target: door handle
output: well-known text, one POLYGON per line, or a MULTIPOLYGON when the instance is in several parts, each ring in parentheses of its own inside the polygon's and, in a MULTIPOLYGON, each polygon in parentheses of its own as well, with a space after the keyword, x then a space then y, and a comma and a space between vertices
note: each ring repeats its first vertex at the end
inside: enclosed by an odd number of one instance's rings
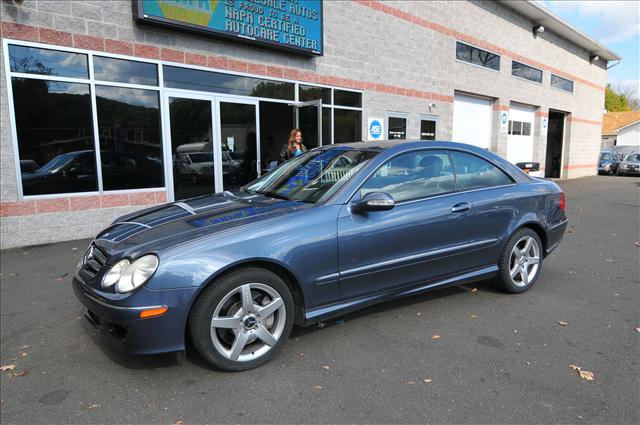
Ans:
POLYGON ((456 204, 451 208, 451 212, 455 213, 458 212, 462 212, 467 211, 471 209, 471 204, 468 202, 462 202, 457 204, 456 204))

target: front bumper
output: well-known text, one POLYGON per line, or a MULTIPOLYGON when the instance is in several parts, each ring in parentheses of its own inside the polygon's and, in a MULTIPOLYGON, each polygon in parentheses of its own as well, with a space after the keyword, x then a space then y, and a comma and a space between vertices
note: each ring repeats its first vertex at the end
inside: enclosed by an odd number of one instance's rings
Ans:
POLYGON ((185 331, 189 310, 198 288, 186 288, 163 290, 152 290, 142 287, 137 290, 125 299, 109 299, 104 293, 100 293, 88 286, 81 277, 76 275, 73 280, 74 293, 86 309, 85 316, 89 323, 94 327, 110 346, 119 351, 131 354, 155 354, 181 351, 185 350, 185 331), (168 306, 168 311, 162 316, 144 319, 140 319, 140 310, 161 306, 168 306))

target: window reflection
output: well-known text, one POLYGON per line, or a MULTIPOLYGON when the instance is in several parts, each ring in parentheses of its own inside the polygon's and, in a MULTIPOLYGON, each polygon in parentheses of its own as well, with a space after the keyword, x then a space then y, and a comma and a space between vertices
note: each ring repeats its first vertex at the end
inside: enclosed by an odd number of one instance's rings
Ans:
POLYGON ((532 67, 517 62, 512 60, 512 75, 521 78, 540 83, 542 82, 542 71, 532 67))
POLYGON ((299 84, 299 101, 309 101, 319 99, 321 99, 323 104, 331 104, 331 89, 329 88, 319 87, 299 84))
POLYGON ((35 195, 94 191, 98 189, 96 171, 89 85, 17 78, 12 78, 12 83, 20 165, 27 165, 33 172, 21 172, 23 191, 24 195, 35 195), (34 170, 34 165, 43 165, 34 170))
POLYGON ((458 42, 456 44, 456 59, 467 62, 487 68, 495 70, 500 70, 500 56, 490 52, 469 45, 458 42))
POLYGON ((357 92, 353 92, 342 90, 334 90, 334 104, 336 105, 354 107, 362 107, 362 94, 357 92))
POLYGON ((334 127, 334 135, 335 139, 334 143, 348 143, 362 140, 361 131, 362 111, 334 109, 334 118, 335 122, 334 127))
POLYGON ((407 122, 406 118, 396 117, 388 117, 388 139, 406 139, 406 130, 407 122))
POLYGON ((163 66, 164 83, 168 87, 219 93, 290 100, 294 100, 295 89, 295 85, 291 83, 248 77, 191 69, 177 67, 163 66))
POLYGON ((97 80, 110 81, 134 84, 158 86, 158 78, 157 65, 152 63, 148 63, 112 58, 97 56, 93 57, 94 78, 97 80))
POLYGON ((571 81, 553 74, 552 73, 550 83, 551 87, 555 88, 572 93, 573 91, 573 81, 571 81))
POLYGON ((102 169, 103 190, 117 190, 159 187, 164 186, 162 142, 160 123, 159 95, 157 91, 103 86, 96 86, 96 96, 102 169))
POLYGON ((36 48, 23 46, 9 45, 9 54, 10 68, 12 72, 25 73, 76 78, 88 78, 88 60, 86 54, 64 52, 55 50, 36 48))

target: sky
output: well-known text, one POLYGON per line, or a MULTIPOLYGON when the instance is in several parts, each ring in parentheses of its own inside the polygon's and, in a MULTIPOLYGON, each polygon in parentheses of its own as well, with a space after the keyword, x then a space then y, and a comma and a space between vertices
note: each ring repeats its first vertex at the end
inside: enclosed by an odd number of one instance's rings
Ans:
POLYGON ((607 71, 607 81, 615 87, 630 88, 638 99, 640 88, 640 1, 634 0, 619 1, 603 0, 582 1, 554 0, 544 0, 539 2, 567 22, 582 31, 624 58, 620 63, 607 71))

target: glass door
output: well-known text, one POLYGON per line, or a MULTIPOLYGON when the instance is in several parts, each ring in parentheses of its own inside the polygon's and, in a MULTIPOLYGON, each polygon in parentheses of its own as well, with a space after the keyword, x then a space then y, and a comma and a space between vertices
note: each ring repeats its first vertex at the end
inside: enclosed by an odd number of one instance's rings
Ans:
POLYGON ((181 91, 166 91, 165 96, 165 139, 167 156, 165 160, 172 165, 171 170, 166 177, 168 183, 170 200, 178 200, 220 192, 224 190, 235 190, 258 177, 260 169, 258 135, 258 101, 202 94, 192 94, 181 91))
POLYGON ((217 98, 218 131, 221 148, 221 166, 218 170, 220 174, 219 178, 222 182, 223 189, 233 191, 257 178, 260 172, 260 160, 258 127, 258 102, 254 101, 231 98, 217 98))
POLYGON ((167 182, 172 182, 169 199, 178 200, 215 193, 218 180, 214 172, 216 159, 216 142, 213 129, 214 115, 213 99, 209 97, 186 97, 168 94, 165 101, 168 127, 165 132, 169 135, 170 149, 164 150, 170 152, 171 158, 166 161, 172 164, 172 170, 167 182))
POLYGON ((303 143, 308 150, 322 145, 323 136, 322 115, 323 111, 321 99, 298 103, 290 105, 294 107, 294 120, 297 128, 301 131, 303 138, 303 143))

